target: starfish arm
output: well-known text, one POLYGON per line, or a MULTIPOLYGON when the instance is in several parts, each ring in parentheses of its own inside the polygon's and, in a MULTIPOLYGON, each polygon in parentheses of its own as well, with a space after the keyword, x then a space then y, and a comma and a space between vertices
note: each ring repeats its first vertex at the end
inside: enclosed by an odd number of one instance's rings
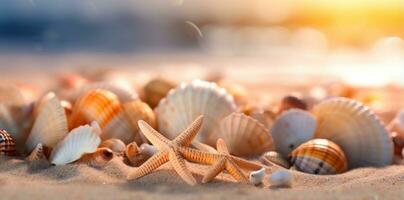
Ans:
POLYGON ((222 138, 219 138, 217 141, 217 149, 219 153, 229 154, 229 151, 225 142, 222 138))
POLYGON ((178 149, 182 156, 189 161, 201 164, 212 164, 217 160, 218 160, 220 156, 219 155, 201 151, 196 149, 182 147, 178 148, 178 149))
POLYGON ((225 163, 225 167, 227 171, 228 171, 231 176, 239 182, 246 183, 248 183, 248 180, 246 176, 243 172, 231 159, 227 159, 227 162, 225 163))
POLYGON ((162 135, 155 130, 143 120, 139 120, 138 123, 138 125, 140 129, 144 135, 152 144, 158 146, 156 147, 161 148, 167 145, 170 141, 162 135))
POLYGON ((150 173, 168 161, 168 153, 166 152, 159 152, 153 156, 140 166, 141 167, 135 168, 132 172, 131 171, 127 177, 128 180, 137 179, 146 175, 150 173))
POLYGON ((235 156, 231 156, 233 161, 241 168, 246 170, 255 171, 260 169, 264 166, 259 163, 243 159, 235 156))
POLYGON ((202 183, 206 183, 212 181, 218 174, 224 170, 226 161, 224 158, 222 158, 214 164, 204 176, 202 180, 202 183))
POLYGON ((202 125, 203 121, 203 115, 200 115, 192 124, 188 126, 188 128, 174 139, 174 143, 178 144, 182 146, 189 146, 194 138, 198 133, 198 132, 202 125))
POLYGON ((197 183, 193 176, 191 172, 187 169, 185 161, 178 152, 174 151, 175 150, 170 150, 169 155, 169 159, 171 164, 174 169, 183 180, 190 185, 196 185, 197 183))

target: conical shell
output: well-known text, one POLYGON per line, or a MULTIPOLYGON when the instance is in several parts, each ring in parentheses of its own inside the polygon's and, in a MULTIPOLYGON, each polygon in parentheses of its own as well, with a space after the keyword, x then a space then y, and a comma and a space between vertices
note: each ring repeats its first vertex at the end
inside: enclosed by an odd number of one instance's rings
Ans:
POLYGON ((123 104, 120 112, 116 116, 112 118, 108 124, 104 127, 102 137, 104 139, 112 138, 116 138, 121 140, 125 143, 129 143, 133 141, 140 143, 147 142, 147 140, 139 130, 139 128, 137 123, 140 119, 145 121, 154 128, 156 128, 156 118, 154 113, 152 109, 145 103, 139 100, 128 102, 123 104))
POLYGON ((273 149, 273 143, 272 138, 267 128, 266 128, 260 123, 256 120, 244 114, 240 113, 233 113, 228 116, 221 121, 220 127, 216 135, 224 140, 228 148, 230 153, 239 156, 250 156, 259 154, 273 149))
POLYGON ((175 87, 175 84, 165 79, 161 78, 155 78, 150 81, 145 85, 143 89, 144 93, 144 100, 153 108, 157 106, 161 99, 162 99, 167 95, 169 91, 175 87))
POLYGON ((63 140, 59 142, 53 150, 51 154, 50 159, 51 163, 57 165, 62 165, 70 163, 75 161, 79 159, 83 154, 95 152, 101 141, 99 137, 99 131, 100 133, 99 127, 93 122, 91 126, 87 125, 81 126, 72 130, 63 140))
POLYGON ((365 166, 383 166, 391 164, 393 159, 393 144, 386 129, 377 116, 366 106, 356 101, 345 98, 332 98, 334 99, 326 100, 314 107, 313 112, 317 119, 318 126, 315 137, 328 139, 338 144, 346 154, 350 168, 365 166))
POLYGON ((274 141, 275 149, 285 157, 294 149, 301 144, 313 138, 317 125, 316 120, 313 115, 306 111, 298 109, 290 109, 283 112, 275 121, 270 131, 272 135, 274 141))
POLYGON ((77 163, 81 163, 86 164, 92 167, 99 168, 100 168, 104 167, 107 163, 113 159, 114 155, 111 149, 102 147, 104 148, 98 148, 95 152, 91 153, 87 153, 82 156, 77 162, 77 163))
POLYGON ((0 130, 0 155, 11 156, 15 156, 16 154, 16 148, 15 143, 11 135, 4 130, 0 130))
POLYGON ((28 161, 32 162, 42 160, 47 160, 45 151, 45 147, 40 143, 38 144, 37 144, 33 151, 30 154, 26 159, 28 161))
POLYGON ((68 132, 67 120, 64 109, 57 98, 54 93, 48 93, 45 98, 45 101, 41 103, 41 107, 35 120, 33 127, 29 136, 26 142, 26 151, 30 152, 40 143, 47 147, 52 148, 61 140, 63 139, 68 132))
POLYGON ((282 167, 288 169, 290 168, 290 164, 288 160, 281 154, 275 151, 267 151, 269 152, 265 152, 259 159, 260 162, 268 166, 270 166, 277 165, 282 167))
POLYGON ((233 99, 225 90, 220 88, 214 83, 199 80, 195 80, 188 84, 182 84, 175 89, 170 91, 166 98, 162 99, 155 110, 158 125, 160 132, 170 139, 174 138, 179 134, 200 115, 204 115, 204 122, 197 138, 202 142, 212 146, 214 146, 218 138, 218 136, 214 134, 214 130, 219 124, 222 119, 236 110, 236 105, 233 99))
POLYGON ((118 139, 113 138, 111 139, 106 140, 101 143, 100 147, 103 147, 111 149, 114 152, 118 154, 123 154, 125 152, 126 148, 125 143, 118 139))
POLYGON ((96 121, 100 126, 102 128, 121 110, 120 103, 117 96, 111 92, 105 90, 99 89, 95 89, 97 90, 92 90, 86 93, 78 99, 73 108, 72 113, 69 119, 69 128, 72 129, 78 126, 82 125, 87 124, 92 121, 96 121))
POLYGON ((291 152, 290 156, 289 156, 292 164, 297 170, 308 173, 313 174, 323 174, 321 175, 330 174, 335 174, 342 173, 346 171, 348 166, 347 160, 344 153, 340 147, 332 141, 325 139, 313 139, 301 145, 291 152))

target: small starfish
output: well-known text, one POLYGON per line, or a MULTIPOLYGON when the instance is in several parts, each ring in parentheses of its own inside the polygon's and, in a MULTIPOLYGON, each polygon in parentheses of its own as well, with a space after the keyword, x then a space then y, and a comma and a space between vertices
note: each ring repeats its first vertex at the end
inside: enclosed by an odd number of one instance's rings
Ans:
POLYGON ((179 149, 183 149, 186 150, 188 146, 189 146, 201 127, 203 120, 203 116, 199 116, 186 130, 179 135, 172 141, 166 138, 155 130, 145 122, 141 120, 138 123, 139 127, 148 140, 158 149, 158 152, 155 154, 139 167, 135 169, 128 175, 127 179, 136 179, 144 176, 150 173, 165 163, 170 162, 173 168, 184 181, 191 185, 196 185, 196 181, 193 176, 191 172, 187 169, 185 161, 180 152, 179 149))

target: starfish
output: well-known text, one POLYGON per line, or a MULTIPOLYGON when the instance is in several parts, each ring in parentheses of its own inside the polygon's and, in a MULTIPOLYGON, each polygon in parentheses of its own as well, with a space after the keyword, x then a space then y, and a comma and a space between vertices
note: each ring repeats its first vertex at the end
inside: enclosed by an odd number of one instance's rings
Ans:
POLYGON ((185 160, 182 156, 179 150, 187 151, 188 147, 189 146, 201 127, 203 120, 203 116, 199 116, 187 129, 171 141, 155 130, 149 125, 144 121, 140 120, 138 123, 140 129, 147 139, 157 148, 158 152, 156 153, 144 163, 139 167, 134 169, 127 177, 129 180, 133 179, 137 179, 146 175, 150 173, 164 164, 169 162, 180 177, 187 183, 191 185, 196 185, 196 181, 193 176, 191 172, 187 169, 185 160))

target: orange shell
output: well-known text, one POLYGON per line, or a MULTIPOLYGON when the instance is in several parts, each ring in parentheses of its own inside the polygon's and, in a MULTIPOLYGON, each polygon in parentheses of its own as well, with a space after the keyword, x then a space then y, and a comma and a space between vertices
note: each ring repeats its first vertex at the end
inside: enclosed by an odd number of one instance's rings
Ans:
POLYGON ((174 84, 167 80, 162 78, 155 78, 146 84, 143 89, 145 97, 144 98, 145 102, 146 102, 153 108, 157 106, 160 100, 166 96, 169 91, 175 87, 175 84, 174 84))
POLYGON ((101 128, 102 128, 107 124, 109 120, 119 112, 121 108, 120 103, 117 96, 113 93, 109 91, 100 89, 95 89, 97 90, 92 90, 86 93, 78 99, 74 106, 72 110, 71 116, 69 118, 69 129, 72 129, 81 125, 88 124, 94 121, 98 122, 101 128))
POLYGON ((132 126, 132 127, 135 131, 135 141, 139 143, 147 142, 147 140, 142 134, 140 130, 139 132, 138 121, 142 120, 146 122, 152 127, 156 129, 157 125, 155 113, 153 111, 149 106, 149 105, 139 100, 135 101, 133 101, 126 103, 122 105, 124 111, 126 115, 128 120, 132 126))

